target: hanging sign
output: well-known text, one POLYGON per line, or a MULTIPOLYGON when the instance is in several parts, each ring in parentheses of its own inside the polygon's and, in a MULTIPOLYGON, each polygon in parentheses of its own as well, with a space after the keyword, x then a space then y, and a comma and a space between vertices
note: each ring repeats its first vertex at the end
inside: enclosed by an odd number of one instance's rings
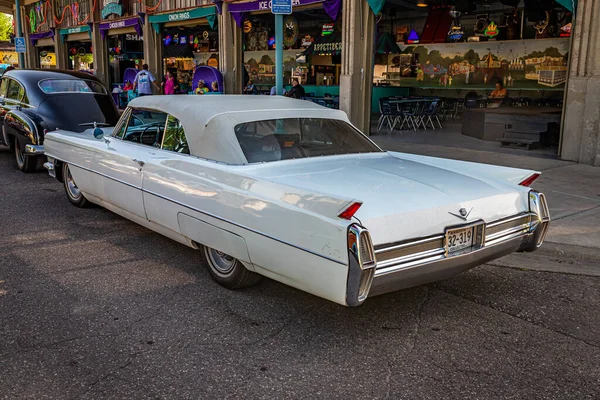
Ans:
POLYGON ((411 30, 407 38, 406 44, 418 44, 419 42, 419 37, 415 30, 411 30))
POLYGON ((310 46, 311 46, 314 41, 314 39, 309 35, 307 35, 301 39, 301 48, 307 48, 310 46))
POLYGON ((101 15, 102 19, 106 19, 108 16, 112 15, 123 16, 123 7, 120 0, 104 0, 103 7, 101 11, 101 15))
POLYGON ((270 6, 272 14, 283 14, 287 15, 292 14, 292 8, 294 0, 272 0, 267 3, 271 3, 270 6))
POLYGON ((461 42, 464 36, 464 31, 462 30, 462 26, 453 26, 450 30, 447 35, 447 41, 450 42, 461 42))
POLYGON ((334 31, 334 23, 324 23, 322 27, 322 33, 321 31, 322 36, 324 36, 332 34, 334 31))
POLYGON ((492 38, 498 35, 499 31, 497 26, 492 20, 486 28, 484 33, 485 33, 486 36, 492 38))
POLYGON ((572 23, 568 23, 560 28, 560 31, 559 36, 562 37, 570 37, 571 35, 572 27, 572 23))

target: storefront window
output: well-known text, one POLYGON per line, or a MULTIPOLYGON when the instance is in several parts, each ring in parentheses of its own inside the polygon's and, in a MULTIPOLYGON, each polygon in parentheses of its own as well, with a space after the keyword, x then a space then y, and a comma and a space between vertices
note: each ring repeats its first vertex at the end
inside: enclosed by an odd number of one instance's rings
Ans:
POLYGON ((125 70, 129 68, 134 68, 139 69, 144 62, 143 57, 143 36, 134 33, 106 36, 109 58, 109 73, 111 86, 124 84, 124 78, 125 70))
MULTIPOLYGON (((284 18, 284 52, 283 61, 284 85, 290 85, 295 77, 303 85, 332 86, 338 86, 341 66, 341 20, 333 21, 323 8, 316 8, 299 10, 284 18)), ((251 79, 260 92, 268 92, 275 83, 275 35, 273 14, 263 13, 249 16, 243 23, 244 39, 244 65, 247 73, 246 82, 251 79)))
POLYGON ((89 71, 93 70, 93 56, 91 46, 91 42, 70 41, 72 42, 67 42, 68 60, 68 68, 72 70, 79 71, 89 71))
POLYGON ((196 67, 201 66, 207 66, 218 68, 219 53, 218 34, 218 29, 212 30, 208 23, 193 26, 165 28, 162 33, 163 43, 164 68, 165 74, 169 70, 177 79, 180 92, 189 92, 193 90, 192 85, 193 74, 196 67))

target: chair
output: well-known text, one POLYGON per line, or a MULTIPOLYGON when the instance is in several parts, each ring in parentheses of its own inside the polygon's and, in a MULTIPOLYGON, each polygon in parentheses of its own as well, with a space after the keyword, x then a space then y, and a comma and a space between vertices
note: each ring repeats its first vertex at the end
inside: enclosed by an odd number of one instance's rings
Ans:
POLYGON ((438 117, 439 104, 439 100, 433 100, 428 106, 423 108, 422 113, 421 119, 423 124, 426 130, 427 123, 431 124, 432 130, 436 130, 433 120, 434 118, 438 122, 439 128, 442 129, 442 125, 438 117))
POLYGON ((384 124, 387 122, 389 128, 392 130, 392 121, 393 123, 392 109, 389 100, 386 98, 379 98, 379 105, 380 115, 377 126, 377 131, 380 131, 384 124))
POLYGON ((217 69, 212 67, 204 66, 200 66, 195 69, 192 80, 192 91, 195 91, 198 85, 198 83, 201 79, 204 80, 206 87, 211 88, 212 81, 216 81, 218 85, 218 92, 224 92, 224 88, 223 77, 222 73, 217 69))

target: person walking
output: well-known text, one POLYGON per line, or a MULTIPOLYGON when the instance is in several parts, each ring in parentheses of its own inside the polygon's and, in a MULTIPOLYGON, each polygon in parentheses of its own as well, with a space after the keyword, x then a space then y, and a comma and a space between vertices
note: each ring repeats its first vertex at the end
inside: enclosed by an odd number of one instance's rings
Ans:
POLYGON ((137 88, 138 96, 152 95, 152 83, 159 90, 161 89, 152 73, 148 69, 148 65, 143 63, 142 69, 137 74, 134 80, 133 87, 135 91, 137 88))

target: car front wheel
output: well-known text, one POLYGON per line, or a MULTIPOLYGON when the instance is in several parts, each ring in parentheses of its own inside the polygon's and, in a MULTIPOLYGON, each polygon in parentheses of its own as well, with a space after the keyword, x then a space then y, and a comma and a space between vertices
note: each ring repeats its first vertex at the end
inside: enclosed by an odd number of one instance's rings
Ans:
POLYGON ((226 288, 231 289, 240 289, 256 285, 262 278, 262 276, 253 272, 248 270, 240 261, 220 251, 204 246, 203 245, 202 251, 204 259, 208 267, 210 275, 217 283, 226 288))
POLYGON ((16 161, 18 169, 24 172, 33 172, 36 170, 38 162, 38 157, 34 156, 29 156, 25 154, 17 140, 15 140, 14 148, 16 161))
POLYGON ((67 197, 72 204, 78 207, 86 207, 88 204, 88 202, 77 186, 70 172, 69 166, 67 163, 63 163, 62 171, 63 181, 64 186, 67 197))

